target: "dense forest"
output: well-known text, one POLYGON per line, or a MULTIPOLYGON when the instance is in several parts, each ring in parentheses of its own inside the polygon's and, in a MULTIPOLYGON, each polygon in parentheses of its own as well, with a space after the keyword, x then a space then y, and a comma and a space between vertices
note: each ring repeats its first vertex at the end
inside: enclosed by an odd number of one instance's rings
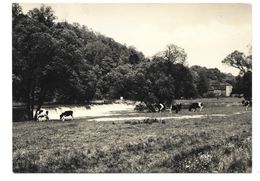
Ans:
POLYGON ((135 47, 123 45, 112 39, 90 29, 86 26, 77 23, 57 22, 54 12, 51 7, 42 5, 39 9, 35 8, 24 14, 20 5, 14 3, 12 7, 12 60, 13 69, 12 73, 13 85, 13 102, 22 102, 26 104, 27 111, 29 118, 33 118, 33 109, 40 109, 43 104, 47 102, 66 103, 86 103, 92 100, 110 99, 117 99, 122 96, 126 99, 147 102, 168 102, 181 97, 187 98, 191 98, 205 95, 212 85, 222 83, 237 84, 237 79, 230 74, 221 73, 218 69, 208 69, 204 67, 197 66, 193 66, 189 68, 186 61, 187 55, 184 49, 174 44, 167 45, 165 50, 160 51, 150 58, 145 57, 143 53, 137 50, 135 47))

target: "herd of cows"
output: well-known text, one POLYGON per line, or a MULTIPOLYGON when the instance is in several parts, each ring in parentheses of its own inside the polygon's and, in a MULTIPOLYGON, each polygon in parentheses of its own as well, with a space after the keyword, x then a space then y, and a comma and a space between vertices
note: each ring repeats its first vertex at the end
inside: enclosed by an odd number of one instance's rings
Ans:
MULTIPOLYGON (((165 104, 160 103, 158 104, 146 104, 147 108, 151 111, 149 112, 162 112, 166 110, 166 108, 165 104)), ((180 103, 174 103, 176 104, 171 104, 169 108, 171 114, 173 111, 177 113, 183 109, 183 108, 187 108, 187 105, 183 105, 180 103)), ((202 111, 203 107, 203 103, 201 102, 194 102, 196 103, 192 103, 189 105, 188 106, 189 111, 194 111, 194 112, 198 110, 201 111, 202 111)))
MULTIPOLYGON (((48 111, 43 109, 40 110, 36 112, 38 113, 36 113, 37 119, 39 121, 43 119, 41 118, 45 118, 45 120, 49 120, 48 111)), ((60 120, 64 121, 65 117, 69 117, 69 115, 72 119, 73 120, 74 120, 73 113, 73 111, 71 110, 67 111, 66 111, 61 114, 60 115, 60 120)))
MULTIPOLYGON (((187 106, 188 105, 183 105, 180 103, 171 104, 169 109, 171 114, 173 111, 177 113, 183 109, 184 108, 188 108, 189 110, 194 112, 198 110, 201 112, 203 108, 204 107, 202 102, 194 102, 196 103, 192 103, 187 106)), ((166 108, 165 104, 160 103, 158 104, 146 104, 147 108, 153 112, 162 112, 166 110, 166 108)), ((42 120, 42 118, 45 118, 45 120, 49 120, 48 111, 43 109, 40 109, 40 110, 36 112, 37 120, 42 120)), ((65 117, 71 117, 74 121, 73 112, 71 109, 60 114, 60 120, 63 121, 65 120, 65 117)), ((242 101, 242 105, 245 106, 245 107, 247 111, 249 107, 252 107, 252 100, 248 100, 246 99, 242 101)))

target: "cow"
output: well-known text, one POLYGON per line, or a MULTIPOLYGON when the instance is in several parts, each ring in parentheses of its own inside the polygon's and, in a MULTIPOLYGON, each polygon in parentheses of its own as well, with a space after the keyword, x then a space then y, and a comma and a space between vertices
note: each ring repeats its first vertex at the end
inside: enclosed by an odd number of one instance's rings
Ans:
POLYGON ((145 103, 147 108, 149 112, 156 112, 155 106, 152 105, 154 104, 149 103, 145 103))
POLYGON ((180 103, 176 103, 178 104, 172 104, 170 107, 170 113, 172 113, 173 109, 177 114, 180 110, 181 112, 182 106, 182 104, 180 103))
POLYGON ((192 111, 193 109, 194 113, 197 109, 200 109, 200 113, 202 111, 203 107, 203 103, 201 102, 195 102, 197 103, 192 103, 189 107, 189 111, 192 111))
POLYGON ((60 116, 60 120, 64 121, 64 118, 70 116, 72 117, 72 120, 74 120, 73 113, 73 111, 67 111, 63 112, 60 116))
POLYGON ((155 112, 161 112, 165 110, 166 108, 164 104, 160 103, 158 104, 156 104, 152 107, 154 107, 155 112))
POLYGON ((249 107, 252 107, 252 101, 250 100, 243 100, 242 103, 244 107, 245 105, 246 109, 247 111, 249 107))
POLYGON ((42 121, 43 119, 44 117, 46 121, 49 120, 48 111, 44 110, 45 109, 41 109, 36 112, 37 121, 42 121))
POLYGON ((161 112, 165 110, 165 108, 166 108, 164 104, 160 103, 159 105, 160 107, 159 108, 159 112, 161 112))

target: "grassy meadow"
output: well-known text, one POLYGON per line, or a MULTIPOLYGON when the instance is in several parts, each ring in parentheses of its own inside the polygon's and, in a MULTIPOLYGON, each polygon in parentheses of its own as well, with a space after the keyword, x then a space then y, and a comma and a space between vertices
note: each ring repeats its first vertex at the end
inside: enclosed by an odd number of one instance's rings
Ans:
POLYGON ((160 117, 174 115, 167 112, 163 113, 137 113, 129 115, 129 121, 89 121, 85 118, 62 122, 58 121, 38 122, 13 122, 13 169, 14 173, 33 172, 58 173, 62 172, 85 173, 172 173, 247 173, 252 171, 252 114, 251 109, 247 111, 241 106, 208 106, 201 112, 190 112, 187 110, 183 110, 177 115, 207 115, 207 117, 194 119, 173 119, 161 120, 160 117), (147 116, 152 118, 149 120, 131 121, 131 116, 147 116), (210 116, 214 114, 225 114, 225 116, 210 116))

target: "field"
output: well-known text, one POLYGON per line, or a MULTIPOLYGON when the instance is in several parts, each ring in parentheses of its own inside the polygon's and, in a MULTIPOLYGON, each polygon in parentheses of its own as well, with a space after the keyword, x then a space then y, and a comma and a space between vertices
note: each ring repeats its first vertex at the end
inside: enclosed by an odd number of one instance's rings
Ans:
POLYGON ((251 172, 252 168, 252 114, 251 110, 245 111, 244 107, 236 105, 237 100, 232 100, 224 105, 219 106, 223 101, 217 99, 216 104, 209 101, 203 112, 190 112, 186 110, 181 111, 178 115, 167 113, 129 113, 128 120, 116 120, 123 115, 114 116, 115 121, 89 121, 85 118, 62 122, 58 121, 38 122, 13 122, 13 171, 18 173, 25 172, 56 172, 105 173, 174 173, 235 173, 233 172, 246 173, 251 172), (174 116, 186 116, 187 114, 191 117, 180 119, 170 117, 174 116), (132 120, 131 117, 140 117, 139 120, 132 120), (143 117, 149 117, 149 119, 141 119, 143 117))

